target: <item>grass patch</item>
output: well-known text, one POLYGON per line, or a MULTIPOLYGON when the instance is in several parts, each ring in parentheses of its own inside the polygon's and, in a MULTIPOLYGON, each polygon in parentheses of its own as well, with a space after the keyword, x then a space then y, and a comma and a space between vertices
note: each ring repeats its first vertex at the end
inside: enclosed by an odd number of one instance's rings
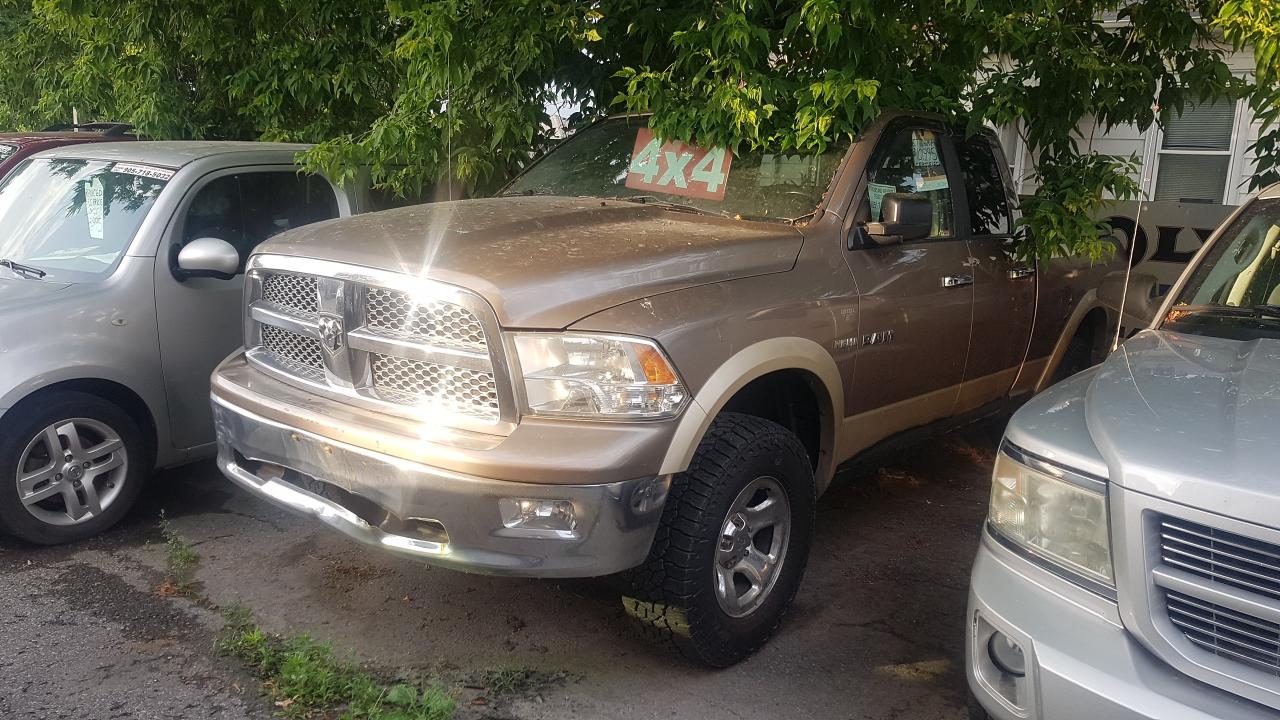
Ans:
POLYGON ((162 510, 160 514, 160 528, 164 543, 166 580, 161 587, 162 594, 178 594, 187 592, 192 582, 195 568, 199 558, 193 547, 172 525, 162 510))
POLYGON ((486 690, 492 697, 499 698, 533 694, 564 681, 569 678, 564 672, 548 672, 525 668, 499 668, 485 671, 478 677, 478 685, 486 690))
POLYGON ((447 720, 454 715, 454 702, 442 689, 401 684, 385 685, 354 665, 337 657, 330 646, 305 635, 287 637, 266 633, 254 623, 250 614, 245 608, 233 608, 225 612, 227 623, 217 641, 218 650, 245 663, 256 673, 275 704, 279 716, 292 719, 319 718, 337 718, 341 720, 447 720))

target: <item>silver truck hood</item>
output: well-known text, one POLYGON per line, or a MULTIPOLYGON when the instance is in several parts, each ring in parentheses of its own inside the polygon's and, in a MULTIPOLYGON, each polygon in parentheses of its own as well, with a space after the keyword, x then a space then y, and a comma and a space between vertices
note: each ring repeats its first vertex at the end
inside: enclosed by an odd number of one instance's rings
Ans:
POLYGON ((1084 418, 1088 433, 1106 465, 1111 481, 1128 489, 1247 521, 1274 526, 1280 516, 1280 341, 1261 339, 1246 342, 1148 329, 1127 342, 1094 372, 1085 392, 1084 418))
POLYGON ((504 327, 561 328, 595 312, 654 294, 707 283, 789 270, 794 264, 804 238, 794 227, 670 212, 654 206, 598 199, 536 196, 468 200, 420 205, 309 225, 282 234, 261 245, 259 252, 327 259, 433 279, 465 287, 481 294, 492 305, 504 327))
POLYGON ((10 271, 4 268, 0 268, 0 313, 9 313, 17 309, 41 302, 52 295, 69 287, 68 283, 42 281, 38 280, 17 278, 10 276, 5 277, 10 271))

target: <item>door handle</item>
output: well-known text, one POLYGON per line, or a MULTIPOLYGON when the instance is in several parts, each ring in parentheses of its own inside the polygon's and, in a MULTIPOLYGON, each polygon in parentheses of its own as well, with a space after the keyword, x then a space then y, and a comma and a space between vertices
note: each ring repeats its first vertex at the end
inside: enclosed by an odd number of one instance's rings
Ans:
POLYGON ((958 275, 954 276, 943 276, 941 280, 941 284, 943 288, 950 288, 971 285, 974 283, 974 277, 971 275, 958 275))
POLYGON ((1008 279, 1013 280, 1020 279, 1033 276, 1036 272, 1034 268, 1024 267, 1019 267, 1008 271, 1007 275, 1008 279))

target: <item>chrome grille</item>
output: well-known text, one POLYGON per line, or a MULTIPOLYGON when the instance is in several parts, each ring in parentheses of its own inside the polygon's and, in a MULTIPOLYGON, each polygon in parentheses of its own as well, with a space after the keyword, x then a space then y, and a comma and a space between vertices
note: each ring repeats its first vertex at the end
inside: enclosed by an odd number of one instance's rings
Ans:
POLYGON ((1174 591, 1166 591, 1166 604, 1171 622, 1181 630, 1191 642, 1213 654, 1253 667, 1280 678, 1280 624, 1261 619, 1218 605, 1174 591))
POLYGON ((420 340, 445 347, 481 351, 486 348, 484 328, 472 312, 456 304, 435 300, 416 301, 404 292, 376 287, 367 289, 366 310, 367 326, 379 332, 420 340))
POLYGON ((505 371, 505 351, 502 342, 489 342, 498 336, 497 320, 491 308, 477 294, 426 278, 320 260, 255 254, 248 264, 246 298, 247 302, 246 355, 255 365, 286 383, 296 378, 307 380, 307 390, 350 404, 415 419, 427 418, 456 428, 499 433, 509 432, 517 417, 511 380, 505 371))
POLYGON ((1275 545, 1185 520, 1166 517, 1160 523, 1161 555, 1163 562, 1208 580, 1280 600, 1280 545, 1275 545))
POLYGON ((262 347, 291 369, 309 379, 323 378, 324 368, 324 361, 319 342, 314 339, 271 325, 263 325, 261 329, 262 347))
POLYGON ((262 299, 284 309, 307 315, 315 315, 318 311, 318 283, 315 277, 289 273, 270 273, 265 275, 262 282, 262 299))
POLYGON ((497 417, 499 411, 497 389, 493 373, 374 353, 370 356, 373 385, 379 394, 392 401, 410 404, 438 404, 455 411, 486 417, 497 417))

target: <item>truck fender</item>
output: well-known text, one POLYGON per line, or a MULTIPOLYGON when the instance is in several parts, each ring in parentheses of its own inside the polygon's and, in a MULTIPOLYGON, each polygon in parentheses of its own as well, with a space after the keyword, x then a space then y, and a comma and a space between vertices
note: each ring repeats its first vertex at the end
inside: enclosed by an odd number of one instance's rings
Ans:
POLYGON ((1044 367, 1034 387, 1034 392, 1038 393, 1048 387, 1072 340, 1089 313, 1096 309, 1100 309, 1106 314, 1105 332, 1114 332, 1117 319, 1115 311, 1100 301, 1096 289, 1090 289, 1083 294, 1072 313, 1057 341, 1047 363, 1044 367))
POLYGON ((798 337, 780 337, 760 341, 736 352, 716 369, 693 397, 680 420, 660 470, 663 474, 683 472, 688 468, 701 440, 714 419, 735 394, 752 381, 769 373, 784 370, 801 370, 810 373, 819 380, 825 392, 819 392, 818 402, 821 415, 820 460, 814 474, 819 494, 825 490, 834 472, 835 418, 844 398, 841 376, 830 353, 815 341, 798 337))

